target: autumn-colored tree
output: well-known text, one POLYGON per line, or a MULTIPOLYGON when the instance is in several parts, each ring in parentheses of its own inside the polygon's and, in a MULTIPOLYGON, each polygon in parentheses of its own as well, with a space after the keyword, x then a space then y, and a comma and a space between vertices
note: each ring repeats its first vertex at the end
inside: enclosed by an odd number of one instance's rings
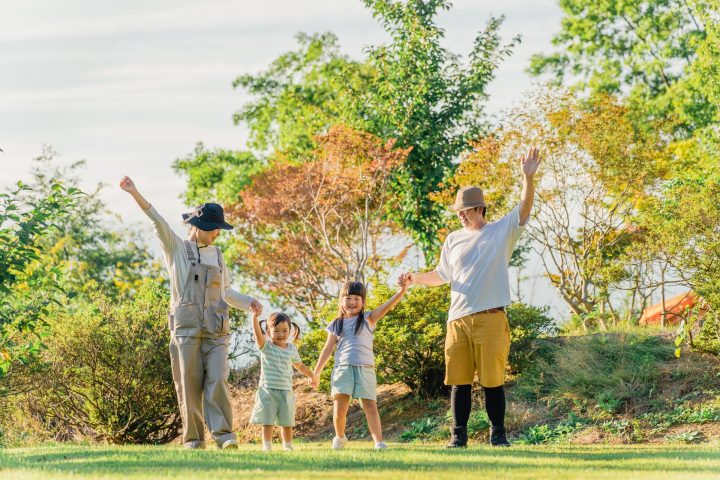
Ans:
POLYGON ((624 251, 633 241, 638 232, 631 222, 648 186, 661 175, 666 153, 659 138, 636 130, 630 121, 626 107, 612 96, 599 96, 586 100, 579 99, 564 91, 543 89, 508 115, 503 127, 475 144, 475 149, 461 164, 442 195, 435 199, 447 203, 460 185, 477 184, 486 191, 490 212, 505 213, 519 197, 519 176, 517 172, 517 160, 529 145, 537 145, 545 158, 537 187, 534 217, 528 224, 527 231, 550 279, 584 328, 606 327, 606 318, 617 320, 619 316, 612 293, 632 276, 625 266, 624 251))
POLYGON ((383 141, 372 135, 343 126, 335 126, 326 134, 315 137, 318 147, 307 161, 300 163, 287 162, 281 157, 276 158, 265 171, 252 176, 249 185, 240 192, 241 202, 228 210, 238 225, 237 261, 244 274, 251 278, 279 304, 292 307, 308 315, 322 303, 335 297, 341 283, 350 280, 363 280, 367 272, 378 267, 377 261, 383 254, 382 240, 393 228, 385 219, 385 211, 394 200, 388 186, 392 173, 405 162, 409 149, 396 149, 393 141, 383 141))

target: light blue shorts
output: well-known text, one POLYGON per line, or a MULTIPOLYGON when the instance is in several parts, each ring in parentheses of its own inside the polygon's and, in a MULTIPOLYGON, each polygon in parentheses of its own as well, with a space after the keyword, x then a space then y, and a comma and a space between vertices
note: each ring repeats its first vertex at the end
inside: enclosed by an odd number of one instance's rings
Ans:
POLYGON ((249 423, 263 425, 274 425, 286 427, 295 427, 295 396, 293 390, 284 390, 268 388, 259 386, 256 395, 255 403, 249 423))
POLYGON ((331 395, 333 398, 338 394, 344 394, 348 395, 352 398, 376 400, 377 394, 377 384, 375 368, 370 366, 340 365, 334 367, 331 378, 331 395))

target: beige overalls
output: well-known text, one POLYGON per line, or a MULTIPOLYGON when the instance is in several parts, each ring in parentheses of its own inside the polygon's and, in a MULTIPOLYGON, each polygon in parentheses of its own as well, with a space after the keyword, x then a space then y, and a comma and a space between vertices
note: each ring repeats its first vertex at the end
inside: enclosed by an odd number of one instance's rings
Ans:
POLYGON ((222 275, 225 264, 220 250, 216 246, 219 266, 202 264, 194 249, 195 243, 184 241, 188 261, 191 265, 186 284, 180 299, 171 311, 169 324, 171 333, 170 350, 173 377, 183 424, 182 441, 187 447, 205 447, 203 416, 215 442, 220 446, 226 441, 236 439, 232 429, 232 414, 228 378, 228 352, 230 335, 228 305, 221 297, 222 275))

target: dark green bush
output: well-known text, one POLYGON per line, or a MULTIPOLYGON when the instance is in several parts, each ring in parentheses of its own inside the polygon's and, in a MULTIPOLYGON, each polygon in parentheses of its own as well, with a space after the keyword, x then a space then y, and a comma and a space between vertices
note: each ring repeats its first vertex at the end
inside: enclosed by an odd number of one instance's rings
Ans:
POLYGON ((538 356, 537 352, 541 345, 535 340, 543 336, 553 336, 557 334, 557 328, 553 318, 547 315, 549 307, 537 307, 520 303, 514 303, 506 309, 511 332, 511 346, 508 364, 511 370, 516 374, 520 373, 530 367, 538 356))
POLYGON ((177 437, 181 424, 172 379, 168 348, 167 312, 168 298, 166 290, 157 283, 146 282, 135 297, 112 301, 101 294, 95 295, 92 303, 82 306, 74 313, 61 313, 48 320, 50 330, 44 341, 46 347, 42 355, 44 365, 33 373, 28 372, 30 389, 26 395, 31 401, 26 406, 28 414, 42 421, 57 438, 68 438, 79 435, 114 443, 165 443, 177 437))

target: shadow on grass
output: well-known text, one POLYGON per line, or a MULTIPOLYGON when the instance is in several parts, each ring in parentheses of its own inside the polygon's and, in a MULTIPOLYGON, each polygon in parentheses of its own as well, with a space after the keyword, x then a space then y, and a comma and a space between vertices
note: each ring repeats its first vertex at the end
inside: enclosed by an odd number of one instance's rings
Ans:
POLYGON ((491 472, 499 469, 516 471, 561 470, 569 472, 589 469, 612 472, 678 472, 714 474, 720 469, 720 452, 701 449, 670 448, 617 450, 608 452, 590 448, 569 448, 555 447, 558 451, 533 447, 516 446, 509 449, 473 448, 463 451, 449 451, 436 446, 403 446, 380 452, 369 449, 355 448, 341 452, 328 451, 325 447, 300 447, 293 453, 275 452, 268 454, 247 447, 235 452, 205 451, 187 451, 180 448, 164 447, 83 447, 75 446, 41 447, 39 454, 32 450, 0 451, 0 471, 17 469, 64 473, 82 473, 95 476, 109 473, 138 472, 168 475, 200 471, 206 475, 222 471, 261 471, 282 473, 348 471, 376 471, 380 470, 437 472, 491 472))

